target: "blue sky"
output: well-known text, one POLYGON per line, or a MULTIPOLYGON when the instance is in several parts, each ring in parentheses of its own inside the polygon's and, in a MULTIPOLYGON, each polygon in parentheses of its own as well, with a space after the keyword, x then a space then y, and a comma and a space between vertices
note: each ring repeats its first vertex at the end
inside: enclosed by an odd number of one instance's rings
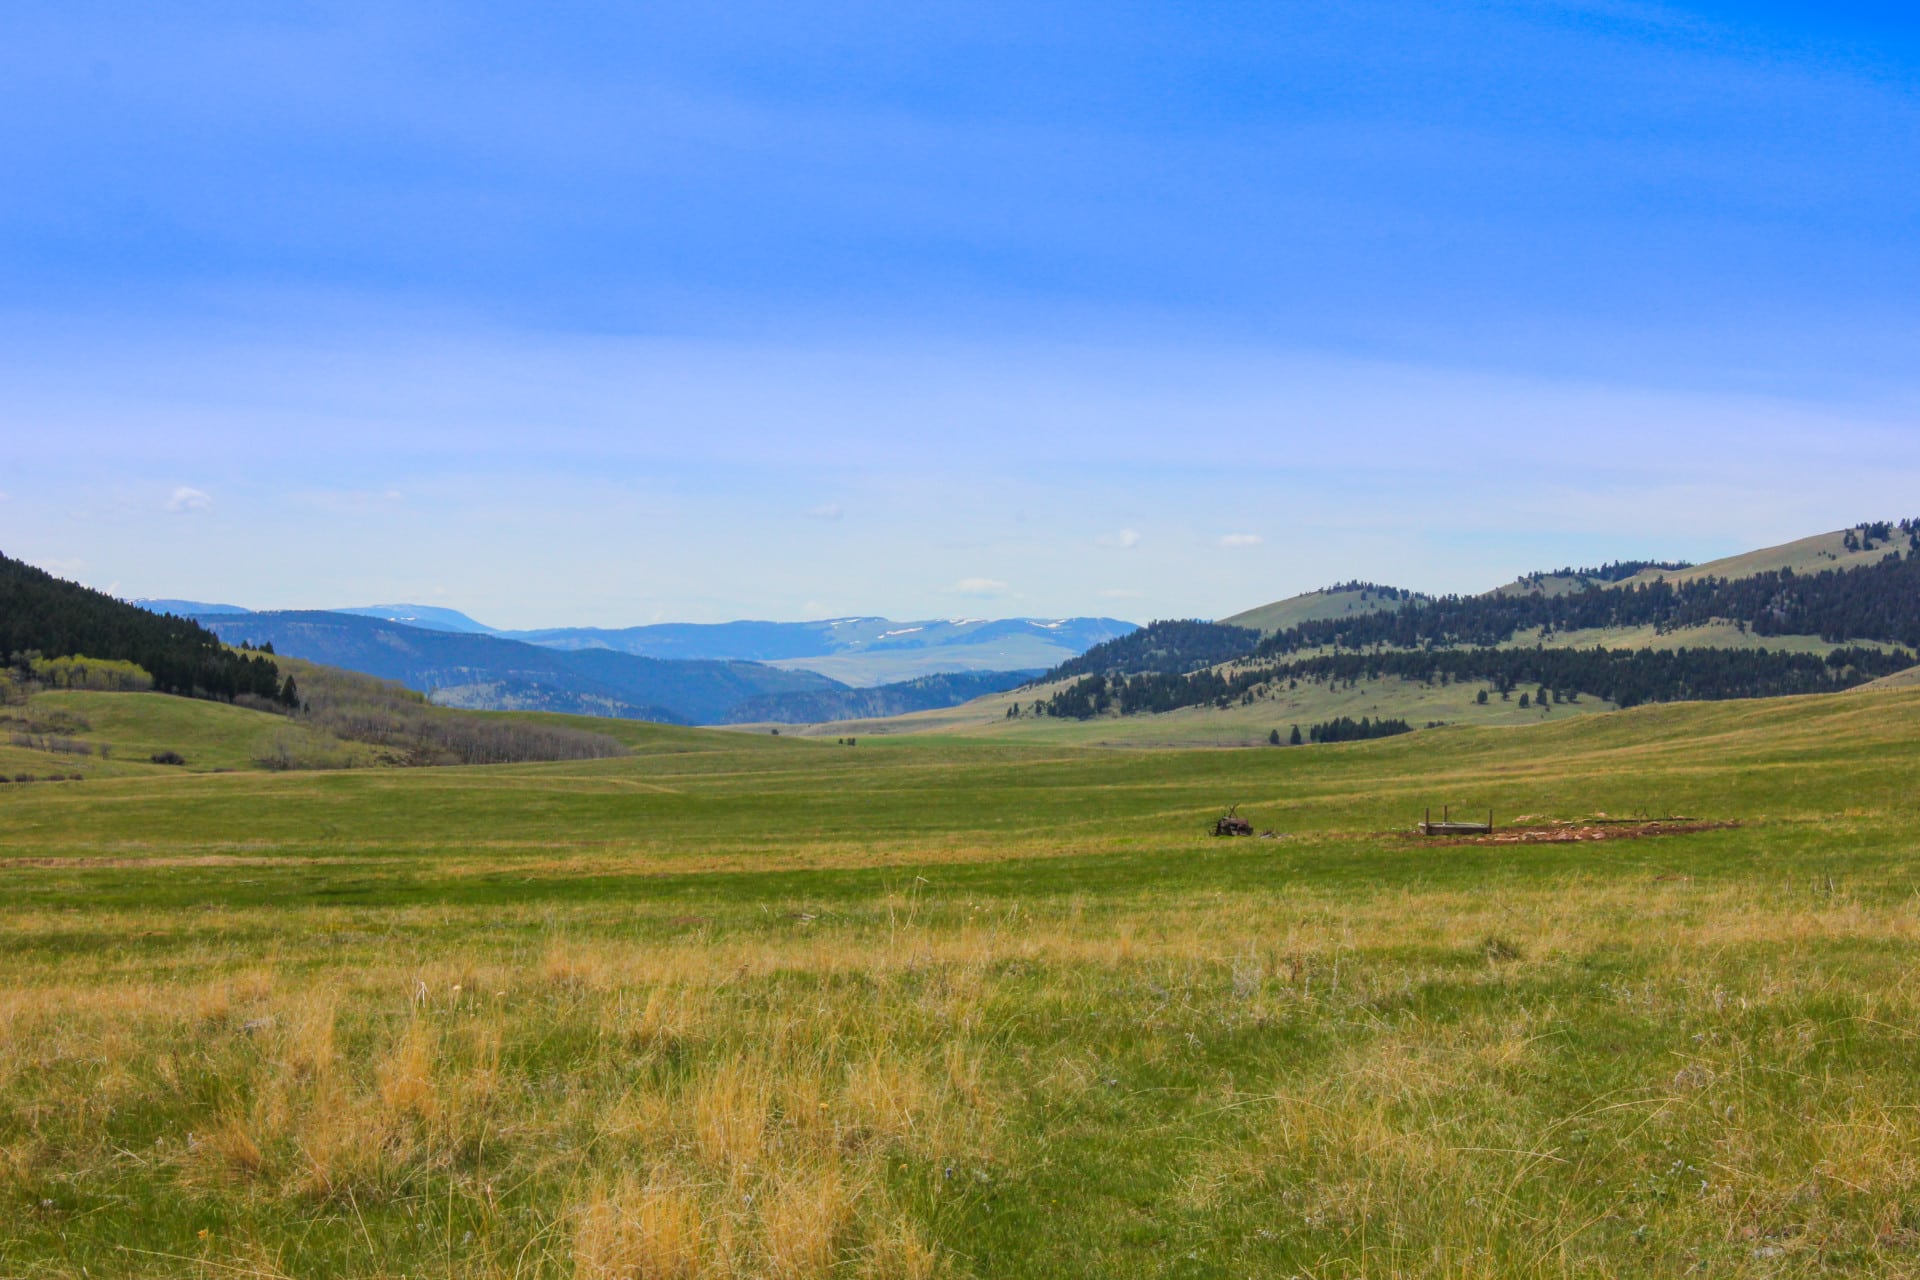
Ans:
POLYGON ((1432 590, 1477 590, 1528 569, 1630 556, 1707 557, 1908 509, 1920 487, 1920 38, 1894 6, 1571 4, 169 6, 13 5, 0 55, 0 548, 117 592, 307 607, 402 599, 456 606, 501 626, 881 613, 1214 615, 1354 575, 1432 590))

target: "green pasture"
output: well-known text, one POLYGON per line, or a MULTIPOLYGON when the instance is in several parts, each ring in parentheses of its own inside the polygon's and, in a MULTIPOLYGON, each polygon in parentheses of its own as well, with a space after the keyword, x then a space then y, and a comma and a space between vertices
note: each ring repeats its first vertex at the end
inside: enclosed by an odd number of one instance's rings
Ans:
POLYGON ((1920 691, 1894 690, 1457 726, 1340 747, 1117 751, 1003 735, 930 734, 836 742, 594 721, 633 748, 624 759, 482 768, 202 772, 120 762, 150 744, 192 741, 207 762, 248 756, 251 712, 128 694, 63 695, 116 750, 83 781, 0 787, 0 1276, 726 1277, 737 1276, 1903 1276, 1920 1270, 1920 691), (1408 834, 1423 808, 1445 804, 1507 824, 1645 814, 1734 824, 1660 839, 1432 845, 1408 834), (1272 839, 1211 840, 1210 820, 1233 803, 1272 839))

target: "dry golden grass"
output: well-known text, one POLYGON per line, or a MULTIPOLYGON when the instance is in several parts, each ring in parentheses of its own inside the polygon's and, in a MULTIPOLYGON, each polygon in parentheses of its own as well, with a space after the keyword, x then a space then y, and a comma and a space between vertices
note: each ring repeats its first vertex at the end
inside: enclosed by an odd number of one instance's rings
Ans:
MULTIPOLYGON (((1569 788, 1564 814, 1621 804, 1576 790, 1612 770, 1684 780, 1723 812, 1735 787, 1753 787, 1740 829, 1579 849, 1426 849, 1376 834, 1408 780, 1331 767, 1308 781, 1333 817, 1290 842, 1050 836, 1051 796, 1008 814, 1006 833, 827 836, 786 841, 767 865, 865 868, 810 877, 751 872, 753 832, 659 844, 586 840, 540 851, 534 822, 506 835, 478 823, 428 870, 419 832, 347 865, 321 837, 296 859, 196 865, 188 815, 142 866, 13 865, 0 955, 0 1276, 420 1276, 466 1280, 999 1276, 1783 1276, 1920 1274, 1920 929, 1906 813, 1910 728, 1856 698, 1822 704, 1828 724, 1878 723, 1816 822, 1777 798, 1802 772, 1775 749, 1824 749, 1769 711, 1701 712, 1688 746, 1594 726, 1558 757, 1422 758, 1426 778, 1497 772, 1503 786, 1569 788)), ((1105 764, 1072 803, 1187 832, 1204 814, 1160 778, 1192 761, 1105 764)), ((956 764, 928 756, 882 816, 934 802, 956 764)), ((119 801, 102 783, 100 805, 55 825, 78 851, 119 801)), ((312 795, 342 808, 382 802, 365 779, 336 778, 312 795)), ((434 792, 454 814, 485 793, 464 774, 434 792)), ((248 780, 247 804, 267 804, 296 782, 248 780)), ((555 791, 623 791, 597 776, 565 776, 555 791)), ((1015 788, 1052 761, 1021 762, 997 784, 1015 788)), ((543 795, 528 770, 500 782, 543 795)))
MULTIPOLYGON (((1225 1212, 1252 1187, 1274 1188, 1304 1230, 1354 1233, 1388 1219, 1420 1259, 1373 1238, 1349 1268, 1461 1275, 1578 1274, 1581 1232, 1641 1214, 1630 1183, 1542 1208, 1526 1188, 1587 1158, 1567 1143, 1583 1126, 1609 1128, 1613 1159, 1650 1131, 1711 1130, 1680 1171, 1707 1189, 1692 1212, 1764 1234, 1809 1179, 1872 1199, 1876 1227, 1828 1210, 1798 1214, 1795 1239, 1904 1239, 1897 1202, 1920 1187, 1913 1100, 1880 1097, 1873 1077, 1826 1078, 1807 1115, 1770 1118, 1741 1084, 1755 1050, 1711 1031, 1776 1008, 1793 1015, 1765 1032, 1766 1071, 1807 1072, 1830 1028, 1803 1015, 1809 996, 1857 995, 1861 1017, 1903 1043, 1920 1023, 1920 981, 1867 985, 1794 962, 1838 942, 1910 949, 1920 925, 1911 904, 1832 896, 1781 907, 1748 886, 1638 883, 1474 894, 1434 890, 1332 906, 1305 893, 1283 912, 1188 898, 1091 919, 1073 902, 976 927, 970 914, 939 905, 867 935, 832 930, 664 947, 580 932, 516 963, 481 948, 417 965, 402 942, 369 939, 325 964, 253 965, 226 978, 110 979, 84 964, 32 975, 0 996, 0 1090, 68 1136, 63 1154, 15 1137, 0 1148, 0 1180, 23 1185, 98 1148, 109 1109, 219 1084, 204 1125, 146 1156, 192 1197, 392 1209, 440 1183, 475 1221, 500 1228, 499 1193, 517 1182, 561 1191, 529 1237, 541 1275, 559 1268, 579 1277, 929 1275, 952 1267, 902 1200, 892 1163, 971 1168, 1018 1164, 1026 1141, 1016 1116, 1103 1097, 1103 1067, 1080 1052, 1012 1043, 999 1030, 1011 1012, 1131 1002, 1137 1064, 1178 1063, 1204 1027, 1362 1019, 1313 1072, 1223 1081, 1195 1096, 1234 1123, 1182 1154, 1181 1205, 1200 1218, 1225 1212), (1505 1107, 1546 1073, 1567 1017, 1553 996, 1516 1001, 1498 994, 1548 965, 1559 973, 1630 946, 1644 957, 1634 980, 1604 987, 1599 1002, 1633 1017, 1706 1028, 1637 1091, 1553 1120, 1505 1107), (1481 1012, 1373 1014, 1441 976, 1463 981, 1457 962, 1383 962, 1395 952, 1473 956, 1463 980, 1497 998, 1481 1012), (577 1041, 566 1060, 541 1063, 540 1048, 557 1038, 577 1041), (1779 960, 1735 966, 1714 959, 1757 948, 1779 960)), ((517 1274, 499 1257, 471 1274, 517 1274)))

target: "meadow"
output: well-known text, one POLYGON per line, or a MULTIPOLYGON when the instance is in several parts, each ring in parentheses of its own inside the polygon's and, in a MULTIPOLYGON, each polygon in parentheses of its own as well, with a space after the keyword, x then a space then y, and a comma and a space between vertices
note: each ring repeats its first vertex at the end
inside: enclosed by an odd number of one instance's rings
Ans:
MULTIPOLYGON (((836 743, 598 721, 633 751, 623 758, 489 767, 211 773, 94 758, 85 780, 0 787, 0 1276, 102 1277, 1899 1276, 1920 1272, 1920 836, 1920 689, 1650 708, 1518 726, 1457 726, 1344 747, 1170 751, 933 734, 836 743), (1509 822, 1677 814, 1738 825, 1654 839, 1528 844, 1429 844, 1407 834, 1423 808, 1447 804, 1509 822), (1212 840, 1204 832, 1230 802, 1276 839, 1212 840)), ((95 727, 134 717, 134 694, 61 694, 95 727)))

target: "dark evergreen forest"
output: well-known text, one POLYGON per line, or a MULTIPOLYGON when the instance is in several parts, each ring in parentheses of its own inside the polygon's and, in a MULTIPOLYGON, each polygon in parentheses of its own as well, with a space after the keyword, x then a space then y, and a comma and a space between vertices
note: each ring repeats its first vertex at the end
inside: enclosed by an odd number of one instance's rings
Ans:
POLYGON ((1345 715, 1336 719, 1311 725, 1307 740, 1312 743, 1333 743, 1364 740, 1399 735, 1412 731, 1412 726, 1403 719, 1382 718, 1375 720, 1364 716, 1357 721, 1345 715))
POLYGON ((1048 676, 1082 678, 1039 705, 1041 713, 1082 719, 1109 711, 1135 714, 1211 704, 1223 708, 1267 696, 1271 682, 1309 680, 1347 683, 1391 677, 1428 682, 1477 681, 1506 696, 1523 687, 1548 705, 1588 695, 1625 707, 1643 703, 1788 695, 1841 690, 1914 665, 1920 628, 1920 520, 1864 523, 1845 535, 1849 551, 1886 551, 1879 562, 1806 574, 1784 569, 1741 578, 1609 587, 1648 567, 1674 568, 1678 562, 1620 562, 1562 573, 1589 579, 1585 588, 1552 597, 1541 593, 1409 598, 1402 609, 1308 622, 1259 640, 1245 629, 1201 622, 1163 622, 1091 650, 1048 676), (1501 647, 1536 629, 1543 638, 1580 630, 1652 626, 1658 632, 1727 621, 1756 636, 1814 636, 1843 647, 1824 657, 1759 649, 1614 650, 1602 648, 1501 647), (1857 643, 1903 646, 1888 653, 1857 643))
POLYGON ((1485 646, 1510 642, 1518 633, 1540 627, 1547 634, 1574 630, 1652 625, 1663 630, 1730 620, 1761 636, 1810 634, 1836 644, 1863 639, 1920 648, 1920 557, 1893 549, 1877 564, 1800 575, 1787 568, 1732 580, 1708 578, 1676 585, 1665 581, 1629 587, 1594 586, 1561 595, 1453 596, 1412 604, 1393 612, 1361 614, 1305 623, 1267 638, 1253 651, 1260 657, 1322 648, 1416 648, 1454 645, 1485 646))
POLYGON ((1389 677, 1425 682, 1482 682, 1507 695, 1524 686, 1541 699, 1564 703, 1589 694, 1625 707, 1645 703, 1778 696, 1839 691, 1908 668, 1916 662, 1911 652, 1840 648, 1826 656, 1758 650, 1707 648, 1663 650, 1467 648, 1332 653, 1256 664, 1227 676, 1209 669, 1185 674, 1144 673, 1130 676, 1089 675, 1037 705, 1042 714, 1084 719, 1113 709, 1125 715, 1212 704, 1221 708, 1257 700, 1265 686, 1299 680, 1352 684, 1389 677))
POLYGON ((275 663, 267 655, 229 650, 217 636, 189 620, 152 613, 0 554, 0 654, 15 662, 32 653, 47 658, 77 656, 132 661, 150 674, 158 691, 225 700, 247 695, 291 705, 298 698, 290 679, 283 683, 275 663))
POLYGON ((1573 578, 1605 583, 1617 583, 1648 569, 1676 571, 1693 567, 1690 561, 1623 560, 1610 562, 1596 567, 1563 567, 1549 573, 1535 573, 1524 577, 1521 581, 1537 583, 1547 578, 1573 578))
MULTIPOLYGON (((1544 640, 1568 631, 1649 626, 1661 632, 1726 621, 1758 636, 1812 635, 1834 644, 1867 641, 1920 648, 1920 533, 1920 520, 1864 523, 1846 534, 1850 550, 1886 550, 1879 563, 1808 574, 1785 569, 1739 578, 1608 586, 1649 567, 1676 568, 1681 562, 1629 561, 1560 572, 1589 579, 1585 588, 1567 593, 1428 597, 1403 592, 1404 607, 1307 622, 1262 639, 1249 629, 1198 621, 1158 622, 1125 637, 1096 646, 1048 674, 1049 681, 1076 676, 1182 675, 1236 659, 1276 660, 1313 651, 1433 650, 1496 647, 1537 629, 1544 640)), ((1705 683, 1718 686, 1724 679, 1694 659, 1705 683)), ((1790 683, 1804 677, 1779 676, 1790 683)))
POLYGON ((1055 668, 1045 677, 1048 681, 1095 673, 1126 674, 1145 672, 1178 674, 1250 654, 1261 640, 1259 630, 1199 620, 1162 620, 1097 646, 1055 668))

